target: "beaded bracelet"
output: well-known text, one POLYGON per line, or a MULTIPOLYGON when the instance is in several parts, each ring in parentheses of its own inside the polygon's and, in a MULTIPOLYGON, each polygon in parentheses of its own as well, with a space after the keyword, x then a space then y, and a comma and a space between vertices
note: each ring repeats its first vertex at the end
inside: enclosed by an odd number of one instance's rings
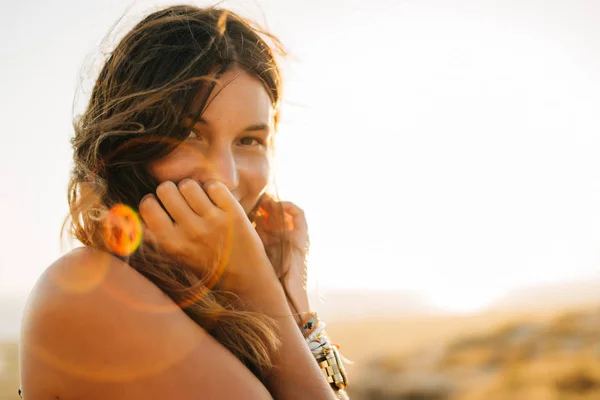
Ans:
POLYGON ((306 337, 316 329, 318 325, 319 321, 318 316, 316 312, 312 312, 305 315, 301 321, 299 325, 300 330, 304 337, 306 337))

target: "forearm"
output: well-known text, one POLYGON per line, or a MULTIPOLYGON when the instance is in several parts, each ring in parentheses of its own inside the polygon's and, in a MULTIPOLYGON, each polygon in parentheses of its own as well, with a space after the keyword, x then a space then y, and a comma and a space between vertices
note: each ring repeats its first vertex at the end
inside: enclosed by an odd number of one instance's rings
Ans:
POLYGON ((272 356, 273 367, 266 378, 266 386, 273 397, 278 400, 306 399, 323 400, 334 400, 335 397, 314 357, 306 343, 288 304, 283 287, 274 274, 272 279, 268 276, 260 278, 261 286, 240 284, 245 280, 236 275, 224 273, 219 282, 227 290, 231 290, 242 299, 250 310, 268 315, 277 321, 277 335, 282 343, 272 356))
POLYGON ((274 367, 268 379, 268 388, 275 398, 279 400, 296 399, 327 399, 331 400, 335 398, 334 393, 324 377, 322 372, 299 330, 295 319, 290 315, 279 319, 279 333, 282 344, 279 350, 273 357, 274 367))
POLYGON ((250 287, 246 290, 241 290, 239 286, 236 293, 243 299, 251 310, 265 314, 277 320, 277 334, 281 342, 277 351, 272 354, 273 367, 266 379, 266 386, 273 397, 278 400, 306 399, 325 400, 334 400, 335 396, 330 388, 303 337, 288 305, 282 285, 276 279, 273 283, 266 284, 259 289, 250 287))
POLYGON ((272 373, 268 378, 268 387, 275 399, 331 399, 348 400, 347 394, 343 391, 334 391, 324 378, 323 373, 315 360, 298 328, 294 318, 290 316, 281 322, 280 329, 282 344, 280 351, 275 355, 274 362, 275 366, 272 373))

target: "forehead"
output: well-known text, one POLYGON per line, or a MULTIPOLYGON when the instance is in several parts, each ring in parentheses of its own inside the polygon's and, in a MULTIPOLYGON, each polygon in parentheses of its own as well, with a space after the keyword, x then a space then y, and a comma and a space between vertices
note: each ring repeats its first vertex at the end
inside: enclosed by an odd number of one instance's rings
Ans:
MULTIPOLYGON (((274 111, 272 103, 267 91, 259 79, 238 68, 224 72, 207 99, 204 111, 201 118, 212 125, 233 125, 240 124, 244 125, 262 123, 271 125, 274 111)), ((202 100, 202 93, 199 93, 197 103, 202 100)))

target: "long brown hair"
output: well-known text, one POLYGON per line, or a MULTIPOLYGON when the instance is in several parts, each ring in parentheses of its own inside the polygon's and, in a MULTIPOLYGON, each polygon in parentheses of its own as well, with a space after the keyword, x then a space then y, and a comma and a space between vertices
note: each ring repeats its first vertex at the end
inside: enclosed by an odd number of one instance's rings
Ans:
MULTIPOLYGON (((122 203, 136 210, 144 194, 155 192, 158 183, 147 169, 148 163, 169 153, 187 137, 189 130, 182 125, 183 115, 200 115, 216 80, 224 72, 234 67, 243 69, 262 82, 276 111, 276 124, 281 96, 281 77, 275 56, 284 52, 278 40, 249 21, 229 11, 214 7, 173 6, 150 14, 140 22, 120 41, 103 66, 93 89, 87 108, 74 122, 75 134, 73 138, 74 164, 68 188, 69 216, 65 222, 69 232, 84 245, 110 251, 102 234, 102 222, 111 206, 122 203), (198 94, 204 95, 198 105, 198 94)), ((148 278, 175 301, 194 321, 203 327, 262 379, 272 365, 270 355, 278 344, 273 320, 263 315, 246 310, 240 300, 231 294, 206 287, 207 280, 193 274, 143 241, 139 248, 127 259, 130 265, 148 278)), ((275 266, 280 276, 285 273, 283 265, 275 266)))

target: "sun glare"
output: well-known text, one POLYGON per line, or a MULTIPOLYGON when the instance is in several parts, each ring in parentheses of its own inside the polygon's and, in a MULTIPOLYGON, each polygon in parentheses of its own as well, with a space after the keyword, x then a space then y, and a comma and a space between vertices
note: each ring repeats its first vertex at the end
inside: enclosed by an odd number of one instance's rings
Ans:
MULTIPOLYGON (((551 210, 575 199, 582 186, 572 177, 578 174, 577 140, 587 139, 580 128, 571 136, 568 128, 593 126, 586 104, 594 104, 589 94, 589 75, 561 48, 546 37, 496 22, 442 15, 396 21, 397 15, 361 26, 360 32, 340 25, 328 33, 326 41, 310 43, 310 57, 329 59, 327 65, 303 59, 301 80, 290 82, 290 96, 296 102, 310 105, 309 109, 291 107, 285 112, 290 123, 282 126, 286 132, 278 137, 280 190, 284 197, 297 199, 306 209, 313 236, 313 285, 352 288, 378 288, 390 290, 418 290, 435 306, 457 313, 480 310, 511 289, 537 281, 543 269, 546 278, 561 279, 578 260, 571 250, 553 258, 557 244, 569 240, 564 233, 582 230, 580 225, 551 210), (428 263, 416 267, 402 261, 426 256, 428 263), (333 174, 320 167, 329 159, 333 174), (363 31, 378 32, 377 41, 363 31), (359 208, 370 209, 368 214, 356 212, 359 208), (531 261, 544 258, 544 265, 531 261), (326 195, 333 191, 338 201, 326 195)), ((593 259, 580 268, 595 268, 593 259)))

